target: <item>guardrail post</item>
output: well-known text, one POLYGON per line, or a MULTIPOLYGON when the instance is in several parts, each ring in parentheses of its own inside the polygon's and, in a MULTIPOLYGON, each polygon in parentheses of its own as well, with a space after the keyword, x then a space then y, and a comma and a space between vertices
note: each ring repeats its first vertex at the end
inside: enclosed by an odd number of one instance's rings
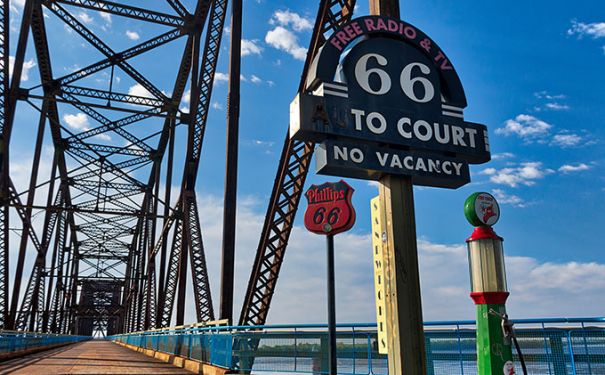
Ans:
MULTIPOLYGON (((329 344, 328 335, 321 335, 320 342, 320 347, 319 364, 321 374, 329 374, 329 357, 328 359, 329 344)), ((315 366, 313 366, 314 370, 315 372, 315 366)))
POLYGON ((182 344, 182 335, 178 334, 175 334, 176 341, 175 346, 175 350, 174 354, 178 356, 182 355, 181 354, 182 344))
POLYGON ((295 326, 294 328, 294 372, 297 372, 297 364, 298 354, 297 337, 297 330, 295 326))
POLYGON ((569 330, 565 332, 567 336, 569 353, 571 365, 573 375, 577 375, 577 372, 575 364, 575 356, 571 337, 571 333, 569 330))
POLYGON ((191 359, 192 357, 192 349, 193 335, 191 332, 188 336, 188 358, 191 359))
POLYGON ((427 363, 427 375, 435 375, 434 366, 434 361, 431 344, 430 338, 429 336, 425 334, 425 348, 427 363))
POLYGON ((554 335, 550 334, 549 337, 549 341, 552 355, 554 375, 567 375, 567 371, 565 361, 565 356, 563 342, 561 335, 554 335))
POLYGON ((585 327, 584 323, 582 322, 581 324, 582 330, 581 330, 584 343, 585 352, 586 354, 587 362, 589 373, 591 375, 593 374, 592 369, 590 357, 590 354, 587 341, 585 327))

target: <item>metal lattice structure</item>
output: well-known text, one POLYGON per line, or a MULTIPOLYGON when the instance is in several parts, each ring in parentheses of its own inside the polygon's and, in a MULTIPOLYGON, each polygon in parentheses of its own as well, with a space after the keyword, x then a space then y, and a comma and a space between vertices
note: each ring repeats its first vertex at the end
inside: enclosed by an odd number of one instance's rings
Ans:
MULTIPOLYGON (((27 0, 23 8, 13 13, 21 19, 11 78, 9 74, 9 1, 1 2, 2 33, 0 37, 0 82, 2 90, 0 164, 1 231, 0 240, 0 296, 1 326, 22 330, 81 334, 125 332, 170 325, 175 296, 183 306, 185 296, 179 285, 186 278, 188 259, 192 278, 195 282, 194 297, 198 321, 214 319, 195 190, 195 185, 226 14, 227 0, 199 0, 191 10, 177 0, 151 2, 143 8, 121 2, 86 0, 27 0), (39 117, 29 189, 18 192, 9 175, 9 147, 16 114, 23 106, 35 109, 39 117), (82 13, 99 12, 117 22, 144 23, 157 33, 154 37, 122 50, 115 49, 88 25, 82 13), (61 24, 99 59, 61 77, 52 57, 63 52, 49 38, 51 28, 61 24), (174 54, 161 62, 176 72, 171 86, 162 90, 160 85, 136 67, 148 56, 168 47, 182 51, 175 59, 174 54), (173 181, 179 182, 174 175, 176 126, 187 127, 187 148, 179 194, 171 207, 173 181), (35 51, 39 82, 26 88, 21 81, 26 51, 35 51), (17 257, 11 261, 15 271, 12 295, 9 300, 9 229, 20 226, 17 257), (53 147, 50 179, 41 178, 39 168, 43 162, 42 148, 50 142, 53 147), (117 76, 125 77, 141 89, 137 92, 123 93, 113 87, 117 76), (75 111, 95 123, 77 128, 69 124, 65 114, 75 111), (46 204, 39 204, 35 194, 43 189, 47 195, 46 204), (188 86, 190 91, 189 109, 181 105, 188 86), (29 271, 25 266, 29 251, 36 257, 29 271), (44 218, 41 226, 32 223, 32 217, 39 214, 44 218), (46 134, 52 139, 45 144, 46 134)), ((176 321, 182 323, 183 312, 178 310, 176 321)))
MULTIPOLYGON (((123 2, 96 0, 27 0, 19 13, 20 23, 11 74, 9 70, 9 2, 0 0, 2 27, 0 38, 0 82, 1 92, 0 127, 0 328, 87 335, 138 331, 184 323, 187 273, 191 275, 197 322, 215 319, 195 188, 226 15, 227 0, 197 0, 191 10, 177 0, 150 2, 143 8, 123 2), (24 107, 39 115, 28 188, 19 190, 10 178, 9 149, 16 115, 24 107), (89 26, 82 14, 93 11, 132 24, 152 25, 157 35, 124 49, 114 48, 89 26), (93 63, 80 64, 65 75, 58 75, 53 57, 64 52, 57 48, 50 30, 60 24, 98 57, 93 63), (137 69, 145 58, 153 59, 167 46, 173 49, 161 64, 175 67, 170 88, 137 69), (178 126, 186 130, 187 142, 181 182, 173 173, 178 163, 175 153, 178 126), (27 50, 35 53, 38 81, 26 87, 21 80, 27 50), (126 77, 139 88, 125 93, 113 87, 117 76, 126 77), (93 122, 79 127, 69 123, 67 115, 71 110, 93 122), (11 228, 19 227, 14 260, 9 258, 11 228), (52 143, 52 157, 44 158, 42 149, 52 143), (42 177, 41 164, 50 164, 48 178, 42 177), (9 260, 15 277, 9 291, 9 260), (188 106, 184 108, 186 89, 190 88, 188 106), (25 266, 33 254, 35 259, 30 267, 25 266), (180 186, 178 193, 171 191, 174 185, 180 186)), ((239 324, 265 324, 315 145, 291 140, 286 137, 239 324)), ((330 33, 351 18, 355 0, 321 0, 299 89, 303 91, 309 66, 330 33)), ((239 106, 239 82, 229 105, 239 106)))

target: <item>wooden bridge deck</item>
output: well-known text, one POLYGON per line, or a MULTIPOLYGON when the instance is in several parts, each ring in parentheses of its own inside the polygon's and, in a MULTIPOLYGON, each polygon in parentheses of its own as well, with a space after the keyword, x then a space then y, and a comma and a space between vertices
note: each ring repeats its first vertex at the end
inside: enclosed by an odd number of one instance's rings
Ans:
POLYGON ((149 357, 108 341, 92 340, 58 348, 34 354, 4 362, 0 362, 0 374, 128 374, 192 374, 187 371, 149 357))

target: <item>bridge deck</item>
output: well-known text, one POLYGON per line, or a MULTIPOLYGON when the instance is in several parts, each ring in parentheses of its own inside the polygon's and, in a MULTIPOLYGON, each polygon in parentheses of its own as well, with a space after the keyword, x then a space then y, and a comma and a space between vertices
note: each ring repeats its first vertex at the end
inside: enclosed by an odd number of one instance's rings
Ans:
POLYGON ((188 372, 171 365, 149 357, 108 341, 98 341, 94 340, 79 343, 55 349, 0 363, 0 374, 191 374, 188 372))

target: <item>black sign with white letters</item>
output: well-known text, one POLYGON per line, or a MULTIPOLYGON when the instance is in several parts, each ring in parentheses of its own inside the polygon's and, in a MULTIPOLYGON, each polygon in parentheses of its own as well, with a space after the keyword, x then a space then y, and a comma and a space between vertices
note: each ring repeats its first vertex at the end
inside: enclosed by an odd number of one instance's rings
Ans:
POLYGON ((465 95, 455 70, 447 57, 432 40, 416 28, 402 21, 383 17, 370 16, 356 19, 344 26, 331 37, 313 62, 307 91, 299 94, 290 106, 290 137, 297 139, 324 143, 318 150, 318 173, 330 174, 369 179, 378 179, 385 174, 404 174, 412 176, 415 184, 455 188, 469 182, 468 163, 475 164, 484 163, 490 160, 489 143, 486 125, 464 121, 463 109, 466 105, 465 95), (346 146, 348 150, 354 149, 363 153, 364 162, 356 163, 349 154, 346 160, 341 148, 346 146), (414 160, 414 168, 407 168, 414 160))
POLYGON ((376 180, 386 173, 411 176, 413 184, 424 186, 455 188, 462 186, 470 182, 468 163, 463 160, 436 154, 379 147, 368 144, 327 140, 318 145, 315 153, 316 159, 317 172, 321 174, 372 180, 376 180))

